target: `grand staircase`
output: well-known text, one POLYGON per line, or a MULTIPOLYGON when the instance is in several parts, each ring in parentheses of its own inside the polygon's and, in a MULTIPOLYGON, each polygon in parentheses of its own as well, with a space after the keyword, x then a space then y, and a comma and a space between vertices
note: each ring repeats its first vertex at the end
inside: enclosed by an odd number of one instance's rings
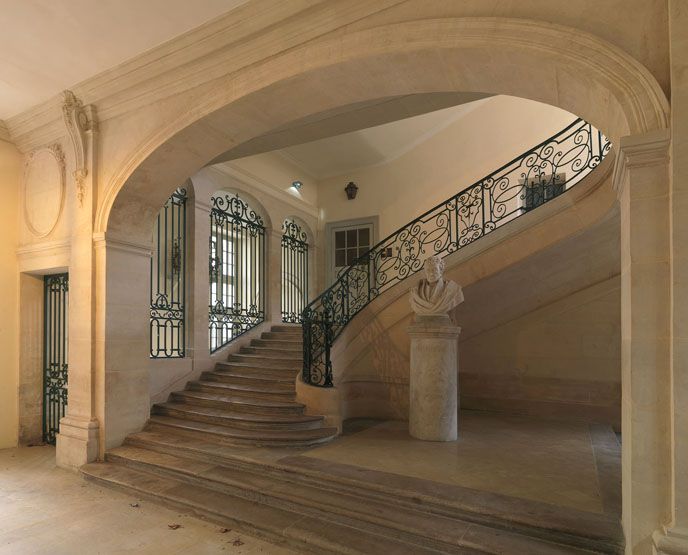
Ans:
POLYGON ((249 347, 242 347, 239 353, 230 355, 227 361, 217 363, 213 371, 203 373, 200 380, 188 382, 186 390, 173 393, 168 402, 154 405, 145 431, 163 434, 183 434, 239 445, 274 446, 307 446, 326 442, 336 436, 337 430, 323 426, 323 417, 303 414, 305 407, 295 401, 295 378, 302 366, 302 335, 300 326, 276 325, 259 339, 253 339, 249 347))

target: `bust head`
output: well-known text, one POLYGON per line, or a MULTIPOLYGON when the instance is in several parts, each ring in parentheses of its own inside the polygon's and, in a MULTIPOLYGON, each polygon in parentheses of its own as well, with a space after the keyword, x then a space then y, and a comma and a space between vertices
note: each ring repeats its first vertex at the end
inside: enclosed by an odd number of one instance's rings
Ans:
POLYGON ((429 256, 424 262, 424 269, 426 278, 429 283, 433 284, 440 280, 442 277, 445 266, 444 260, 438 256, 429 256))

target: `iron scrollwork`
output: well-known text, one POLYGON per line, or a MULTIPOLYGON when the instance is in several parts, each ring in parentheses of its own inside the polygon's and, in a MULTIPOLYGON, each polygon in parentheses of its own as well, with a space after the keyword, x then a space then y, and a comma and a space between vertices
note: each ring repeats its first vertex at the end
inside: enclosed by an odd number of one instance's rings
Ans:
POLYGON ((420 270, 425 258, 432 255, 446 256, 551 200, 579 182, 598 166, 613 146, 604 135, 585 121, 577 119, 560 132, 433 208, 381 241, 340 273, 334 284, 305 307, 302 314, 303 334, 303 379, 306 384, 330 388, 334 383, 331 356, 332 345, 349 321, 373 299, 386 290, 420 270))
POLYGON ((294 220, 286 219, 282 227, 281 250, 282 284, 281 291, 281 309, 282 321, 286 323, 300 323, 302 312, 308 301, 308 257, 309 249, 307 232, 294 220))

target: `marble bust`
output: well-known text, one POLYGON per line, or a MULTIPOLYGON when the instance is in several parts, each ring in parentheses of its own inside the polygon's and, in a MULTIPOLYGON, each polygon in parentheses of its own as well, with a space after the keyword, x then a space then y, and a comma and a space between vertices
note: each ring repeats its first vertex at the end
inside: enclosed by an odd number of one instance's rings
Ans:
POLYGON ((462 289, 456 282, 444 280, 442 276, 445 266, 444 261, 438 256, 430 256, 424 262, 425 279, 421 279, 417 286, 412 289, 410 295, 410 303, 413 310, 419 316, 444 315, 451 311, 464 300, 462 289))

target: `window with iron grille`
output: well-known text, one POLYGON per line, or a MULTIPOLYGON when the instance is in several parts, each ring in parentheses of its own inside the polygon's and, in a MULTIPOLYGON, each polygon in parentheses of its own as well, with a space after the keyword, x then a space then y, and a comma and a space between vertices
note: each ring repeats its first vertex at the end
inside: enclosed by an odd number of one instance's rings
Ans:
POLYGON ((214 352, 245 332, 264 321, 265 313, 265 229, 262 218, 238 195, 218 193, 211 198, 209 260, 209 337, 210 351, 214 352))
POLYGON ((154 229, 153 240, 154 245, 151 260, 150 297, 150 358, 183 358, 185 354, 185 282, 186 260, 186 191, 180 188, 175 191, 159 212, 154 229))

